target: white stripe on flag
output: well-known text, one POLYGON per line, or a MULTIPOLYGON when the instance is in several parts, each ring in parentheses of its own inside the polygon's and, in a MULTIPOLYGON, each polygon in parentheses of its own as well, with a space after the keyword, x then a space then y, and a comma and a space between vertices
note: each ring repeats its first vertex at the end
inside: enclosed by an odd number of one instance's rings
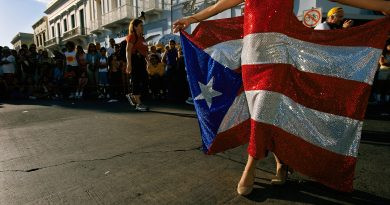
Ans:
POLYGON ((362 126, 362 122, 357 120, 322 112, 305 107, 295 102, 286 96, 276 92, 260 90, 253 91, 245 91, 252 120, 276 126, 291 134, 292 134, 310 143, 336 153, 344 155, 356 157, 357 154, 362 126))
POLYGON ((232 105, 229 109, 227 113, 225 115, 220 125, 218 132, 219 133, 226 131, 231 128, 249 119, 250 119, 249 111, 247 102, 246 97, 244 92, 241 93, 241 94, 236 97, 232 105))
POLYGON ((233 40, 227 41, 217 44, 205 49, 204 51, 210 55, 213 59, 222 65, 232 70, 233 70, 237 69, 241 67, 241 59, 242 43, 242 39, 236 39, 238 40, 233 40))
POLYGON ((321 45, 298 40, 279 33, 258 33, 245 36, 242 55, 242 65, 267 64, 290 64, 301 71, 319 74, 367 83, 371 85, 376 69, 378 62, 375 60, 380 58, 382 50, 374 48, 368 47, 329 46, 321 45))

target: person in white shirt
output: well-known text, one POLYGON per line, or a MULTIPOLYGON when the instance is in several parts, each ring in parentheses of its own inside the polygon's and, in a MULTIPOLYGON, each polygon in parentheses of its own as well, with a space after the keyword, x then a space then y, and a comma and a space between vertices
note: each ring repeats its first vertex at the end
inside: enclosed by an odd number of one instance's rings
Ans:
POLYGON ((98 79, 99 94, 98 98, 100 99, 105 98, 109 99, 110 97, 109 93, 108 92, 109 87, 108 74, 108 59, 106 56, 106 50, 103 46, 100 50, 100 55, 101 53, 98 63, 99 61, 99 69, 98 74, 99 72, 98 79))
POLYGON ((74 98, 75 96, 76 89, 78 76, 75 74, 79 73, 79 67, 76 56, 76 51, 75 49, 76 47, 73 41, 68 41, 66 44, 67 51, 63 52, 66 58, 66 69, 64 74, 64 78, 67 83, 66 82, 68 89, 69 94, 69 98, 74 98))
POLYGON ((7 82, 8 83, 12 82, 15 72, 15 58, 11 53, 10 49, 8 47, 4 47, 2 51, 3 53, 0 66, 0 73, 2 73, 7 82))
POLYGON ((115 53, 115 41, 112 37, 109 41, 110 46, 107 48, 107 56, 108 58, 115 53))
POLYGON ((340 7, 335 7, 331 9, 330 9, 327 14, 327 18, 325 22, 319 24, 313 29, 316 30, 328 30, 344 28, 348 28, 352 26, 353 25, 353 21, 351 20, 346 20, 344 23, 344 10, 340 7))

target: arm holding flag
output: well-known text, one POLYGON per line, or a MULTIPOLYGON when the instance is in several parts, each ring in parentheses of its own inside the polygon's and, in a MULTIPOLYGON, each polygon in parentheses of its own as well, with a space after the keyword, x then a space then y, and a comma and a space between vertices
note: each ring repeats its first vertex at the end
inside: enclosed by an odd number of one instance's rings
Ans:
POLYGON ((179 31, 179 30, 183 30, 187 28, 190 24, 199 22, 217 14, 225 10, 233 7, 245 1, 243 0, 220 0, 215 4, 193 15, 192 16, 180 19, 173 24, 173 29, 175 33, 179 31))
POLYGON ((389 1, 381 0, 330 0, 330 1, 352 6, 360 8, 384 12, 386 15, 390 15, 390 3, 389 1))

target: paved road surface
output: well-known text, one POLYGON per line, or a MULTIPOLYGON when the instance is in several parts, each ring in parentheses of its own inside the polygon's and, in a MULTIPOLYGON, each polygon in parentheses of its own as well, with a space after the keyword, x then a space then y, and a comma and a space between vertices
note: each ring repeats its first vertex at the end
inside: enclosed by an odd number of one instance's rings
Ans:
POLYGON ((100 103, 84 102, 80 103, 43 101, 11 101, 0 103, 0 204, 172 204, 252 204, 256 203, 273 204, 390 204, 390 139, 390 119, 387 115, 371 109, 365 124, 356 173, 355 188, 354 193, 341 193, 334 191, 295 173, 285 186, 277 187, 271 186, 269 180, 274 170, 274 163, 271 157, 262 161, 258 166, 254 193, 247 198, 238 196, 235 189, 246 160, 245 147, 241 147, 213 156, 204 155, 199 149, 200 145, 199 131, 195 114, 190 106, 152 104, 152 113, 138 113, 129 108, 126 103, 100 103))

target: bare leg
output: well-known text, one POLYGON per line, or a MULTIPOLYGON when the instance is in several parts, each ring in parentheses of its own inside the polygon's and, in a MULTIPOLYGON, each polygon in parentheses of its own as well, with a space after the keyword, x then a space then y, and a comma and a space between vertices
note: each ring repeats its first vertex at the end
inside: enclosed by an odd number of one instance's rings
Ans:
MULTIPOLYGON (((273 153, 276 163, 276 170, 280 170, 281 169, 283 165, 279 158, 274 154, 273 153)), ((278 171, 277 172, 278 174, 278 171)))
POLYGON ((279 158, 274 154, 274 156, 276 163, 276 173, 275 177, 271 180, 271 184, 278 185, 284 184, 287 178, 288 170, 288 169, 287 165, 283 164, 279 158))
POLYGON ((257 160, 251 156, 249 154, 248 156, 248 160, 244 171, 238 184, 237 191, 239 195, 246 195, 250 194, 253 189, 254 180, 255 176, 255 171, 257 160))

